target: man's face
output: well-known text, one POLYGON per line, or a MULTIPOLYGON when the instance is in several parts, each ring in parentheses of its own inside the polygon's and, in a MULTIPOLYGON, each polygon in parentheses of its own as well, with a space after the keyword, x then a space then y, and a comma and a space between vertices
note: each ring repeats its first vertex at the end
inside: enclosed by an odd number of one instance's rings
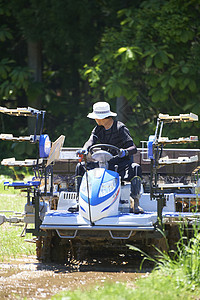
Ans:
POLYGON ((100 126, 104 126, 104 125, 106 121, 106 119, 95 119, 96 123, 100 126))

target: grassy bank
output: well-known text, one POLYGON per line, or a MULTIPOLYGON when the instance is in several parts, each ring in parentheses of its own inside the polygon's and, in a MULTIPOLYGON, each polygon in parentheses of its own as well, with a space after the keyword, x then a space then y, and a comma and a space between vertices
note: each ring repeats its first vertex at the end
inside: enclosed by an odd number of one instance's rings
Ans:
POLYGON ((146 278, 138 279, 135 284, 135 288, 127 286, 126 283, 115 283, 111 284, 106 282, 104 286, 97 286, 92 289, 85 291, 79 289, 75 291, 63 292, 51 298, 51 299, 62 300, 66 299, 69 300, 87 300, 91 299, 100 300, 124 300, 122 299, 131 300, 182 300, 200 299, 196 297, 200 294, 200 290, 196 289, 194 291, 186 286, 184 287, 178 287, 177 282, 169 275, 163 275, 158 272, 154 272, 146 278))
MULTIPOLYGON (((19 257, 23 255, 35 255, 35 244, 28 243, 23 240, 26 239, 30 239, 32 235, 27 234, 25 238, 20 237, 24 226, 24 224, 13 224, 5 223, 0 226, 0 261, 8 260, 11 258, 15 258, 19 257)), ((15 212, 24 212, 24 206, 26 202, 25 194, 19 191, 12 188, 8 190, 4 190, 3 182, 11 179, 0 175, 0 214, 7 216, 5 217, 13 216, 15 212), (10 211, 8 212, 1 212, 3 211, 10 211)))

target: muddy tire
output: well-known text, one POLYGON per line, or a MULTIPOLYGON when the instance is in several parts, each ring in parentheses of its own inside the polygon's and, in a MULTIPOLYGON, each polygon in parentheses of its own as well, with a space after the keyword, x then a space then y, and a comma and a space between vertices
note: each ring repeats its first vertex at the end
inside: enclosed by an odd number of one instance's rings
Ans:
POLYGON ((37 242, 36 245, 36 252, 37 258, 39 261, 46 262, 51 262, 50 253, 51 245, 51 241, 52 237, 51 236, 48 236, 44 237, 39 237, 37 242))
POLYGON ((67 239, 62 239, 58 236, 56 232, 49 232, 47 236, 38 238, 36 244, 36 251, 37 259, 43 262, 48 262, 62 263, 62 264, 68 262, 70 257, 70 243, 67 239))
POLYGON ((52 237, 51 242, 50 253, 50 257, 51 261, 56 263, 60 263, 65 264, 63 263, 68 263, 70 254, 70 245, 68 240, 64 239, 61 239, 57 234, 52 237))

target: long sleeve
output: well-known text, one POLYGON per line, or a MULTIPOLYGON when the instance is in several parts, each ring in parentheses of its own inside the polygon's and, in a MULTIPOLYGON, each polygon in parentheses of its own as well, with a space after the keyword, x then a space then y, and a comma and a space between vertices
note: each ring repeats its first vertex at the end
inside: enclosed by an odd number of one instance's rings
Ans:
POLYGON ((137 148, 133 142, 133 145, 130 146, 126 148, 124 148, 128 151, 129 155, 132 155, 137 153, 137 148))
POLYGON ((123 127, 121 127, 119 131, 120 135, 121 135, 121 139, 123 142, 121 146, 123 148, 128 151, 128 152, 130 156, 137 153, 137 148, 133 141, 133 140, 127 127, 125 126, 123 127))

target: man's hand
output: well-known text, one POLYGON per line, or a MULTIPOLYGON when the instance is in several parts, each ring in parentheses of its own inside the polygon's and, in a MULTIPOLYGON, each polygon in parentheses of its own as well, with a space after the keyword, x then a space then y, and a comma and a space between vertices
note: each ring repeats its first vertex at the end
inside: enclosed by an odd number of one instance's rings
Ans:
POLYGON ((86 149, 82 149, 84 148, 77 150, 76 153, 77 156, 82 155, 87 155, 88 154, 88 150, 86 149))
POLYGON ((128 151, 125 149, 120 149, 120 152, 118 156, 121 158, 122 158, 126 156, 128 156, 128 151))

